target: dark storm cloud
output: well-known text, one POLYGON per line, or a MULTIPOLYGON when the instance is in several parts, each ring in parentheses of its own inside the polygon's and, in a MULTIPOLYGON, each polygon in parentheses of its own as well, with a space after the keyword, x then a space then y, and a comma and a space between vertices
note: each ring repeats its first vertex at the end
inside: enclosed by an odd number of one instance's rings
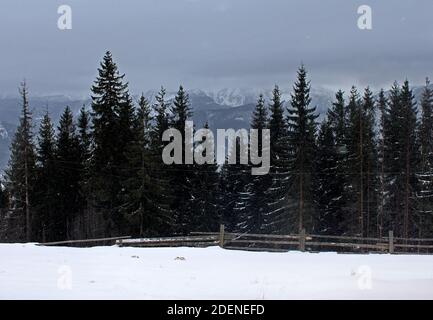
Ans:
POLYGON ((276 82, 292 82, 297 66, 302 62, 307 65, 314 84, 335 87, 349 87, 352 83, 377 87, 407 77, 415 83, 421 83, 424 77, 433 74, 433 28, 431 24, 432 0, 366 0, 362 1, 340 0, 139 0, 135 1, 93 0, 34 1, 30 0, 2 0, 0 6, 0 38, 1 42, 0 77, 0 90, 4 93, 15 92, 19 81, 26 76, 33 91, 39 93, 62 93, 83 94, 87 92, 96 74, 96 68, 105 50, 111 50, 122 72, 126 73, 134 92, 165 85, 172 89, 181 83, 189 87, 270 86, 276 82), (373 8, 373 31, 362 31, 357 28, 357 7, 364 3, 373 8), (64 4, 72 6, 73 29, 66 31, 57 30, 57 6, 64 4))

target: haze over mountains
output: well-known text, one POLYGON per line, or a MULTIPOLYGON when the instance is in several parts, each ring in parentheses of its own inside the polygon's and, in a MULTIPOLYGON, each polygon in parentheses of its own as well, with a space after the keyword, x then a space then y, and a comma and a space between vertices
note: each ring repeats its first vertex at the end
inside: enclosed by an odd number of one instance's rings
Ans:
MULTIPOLYGON (((240 88, 227 88, 219 90, 213 91, 208 90, 194 89, 188 91, 192 108, 194 112, 193 120, 197 128, 202 127, 207 120, 211 129, 244 128, 249 128, 251 115, 259 94, 263 92, 267 101, 270 101, 271 94, 271 90, 264 92, 256 89, 240 88)), ((36 128, 34 129, 36 133, 39 121, 47 109, 56 124, 65 106, 69 106, 76 115, 83 105, 90 107, 91 100, 70 97, 65 95, 32 96, 30 92, 30 104, 36 128)), ((9 145, 13 136, 14 131, 18 122, 21 109, 20 104, 20 100, 18 96, 5 96, 0 98, 0 169, 3 169, 7 163, 9 152, 9 145)), ((333 97, 333 92, 325 89, 312 89, 312 104, 317 106, 319 113, 327 109, 333 97)), ((143 93, 151 103, 154 103, 158 90, 150 90, 143 93)), ((290 89, 286 90, 282 89, 282 99, 289 102, 290 96, 290 89)), ((167 92, 166 98, 170 101, 174 98, 176 92, 167 92)), ((132 97, 134 101, 138 101, 138 94, 132 97)))
MULTIPOLYGON (((226 88, 214 91, 197 89, 188 90, 190 100, 194 113, 193 120, 196 127, 201 128, 207 120, 211 129, 232 129, 249 128, 251 115, 259 94, 263 93, 268 103, 271 97, 271 90, 263 91, 257 89, 241 88, 226 88)), ((69 106, 76 115, 83 105, 90 107, 90 98, 84 99, 61 95, 34 96, 30 94, 30 105, 33 115, 35 127, 33 132, 37 132, 39 121, 47 109, 56 125, 59 118, 65 106, 69 106)), ((9 155, 9 147, 21 112, 20 100, 18 96, 0 96, 0 172, 5 168, 9 155)), ((311 90, 312 106, 316 106, 319 114, 323 115, 331 104, 335 93, 326 89, 314 87, 311 90)), ((150 90, 143 93, 153 104, 158 90, 150 90)), ((286 104, 290 99, 290 88, 281 88, 283 100, 286 104)), ((414 87, 414 94, 418 101, 422 92, 422 87, 414 87)), ((166 98, 171 101, 177 92, 167 92, 166 98)), ((138 95, 133 95, 133 100, 138 101, 138 95)))

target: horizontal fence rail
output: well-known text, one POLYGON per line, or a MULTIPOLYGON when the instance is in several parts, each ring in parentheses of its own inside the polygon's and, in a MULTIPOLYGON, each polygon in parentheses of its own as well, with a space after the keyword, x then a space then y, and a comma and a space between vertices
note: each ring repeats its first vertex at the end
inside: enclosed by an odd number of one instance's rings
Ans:
POLYGON ((375 237, 341 236, 310 234, 306 234, 304 229, 298 234, 283 235, 267 234, 233 233, 226 231, 224 225, 221 225, 219 232, 192 232, 187 236, 158 237, 133 239, 129 236, 106 238, 61 241, 55 242, 41 243, 38 245, 50 246, 63 245, 86 246, 93 243, 114 243, 120 247, 200 247, 219 246, 226 249, 256 251, 283 252, 290 250, 308 251, 312 252, 331 251, 342 253, 368 253, 372 252, 383 253, 392 253, 429 254, 433 253, 433 239, 419 238, 421 239, 394 237, 393 232, 390 231, 388 237, 375 237))
POLYGON ((71 240, 52 242, 39 243, 36 245, 45 246, 54 246, 70 244, 79 244, 103 242, 113 242, 118 241, 124 239, 128 239, 132 237, 130 236, 123 236, 121 237, 100 238, 93 239, 89 239, 71 240))
POLYGON ((393 232, 390 231, 388 237, 373 237, 343 236, 308 234, 303 230, 300 234, 284 235, 254 234, 244 233, 246 234, 225 232, 221 233, 209 232, 202 233, 198 232, 192 232, 191 235, 217 235, 224 238, 222 242, 220 238, 221 246, 228 249, 235 249, 257 251, 274 251, 278 252, 291 250, 310 251, 332 251, 343 252, 366 253, 372 252, 385 253, 433 253, 433 239, 419 238, 421 239, 394 237, 393 232))
POLYGON ((214 246, 218 245, 219 241, 219 237, 218 233, 215 235, 191 236, 162 237, 154 238, 125 239, 127 240, 120 239, 116 241, 116 244, 120 246, 145 247, 167 247, 165 246, 173 247, 180 246, 203 247, 214 246))

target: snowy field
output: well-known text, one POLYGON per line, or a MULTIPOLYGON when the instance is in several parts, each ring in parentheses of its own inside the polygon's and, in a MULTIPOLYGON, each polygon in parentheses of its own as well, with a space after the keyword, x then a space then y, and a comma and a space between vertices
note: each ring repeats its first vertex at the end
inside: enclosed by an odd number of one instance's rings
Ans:
POLYGON ((322 253, 318 254, 294 252, 284 253, 263 253, 223 250, 217 247, 203 249, 195 248, 133 248, 103 247, 86 248, 40 247, 30 244, 0 244, 0 299, 433 299, 433 256, 385 255, 340 255, 333 253, 322 253))

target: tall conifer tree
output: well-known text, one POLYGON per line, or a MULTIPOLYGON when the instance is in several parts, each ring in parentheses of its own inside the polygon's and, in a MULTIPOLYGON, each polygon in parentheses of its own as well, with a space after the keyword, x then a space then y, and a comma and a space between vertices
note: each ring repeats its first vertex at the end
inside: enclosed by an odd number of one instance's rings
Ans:
POLYGON ((41 241, 48 241, 53 240, 49 237, 54 233, 53 221, 57 212, 56 201, 57 194, 56 177, 56 145, 53 126, 49 115, 47 111, 42 120, 39 131, 37 150, 37 171, 35 197, 35 207, 37 214, 35 218, 35 227, 37 230, 37 238, 41 241))
POLYGON ((192 151, 193 145, 191 142, 186 140, 185 131, 186 121, 191 119, 192 111, 190 106, 189 97, 184 88, 180 86, 172 104, 171 109, 172 118, 170 122, 170 127, 176 129, 181 133, 182 139, 182 165, 174 164, 168 167, 170 171, 170 182, 172 186, 173 196, 173 205, 172 209, 176 219, 176 227, 180 233, 184 233, 185 234, 191 231, 195 231, 196 227, 193 224, 193 220, 191 216, 193 212, 193 197, 192 195, 194 179, 194 164, 186 163, 185 158, 185 149, 188 148, 192 151))
MULTIPOLYGON (((216 162, 215 154, 213 154, 213 163, 194 164, 193 180, 192 187, 192 204, 193 208, 192 217, 192 228, 196 230, 214 232, 218 230, 218 226, 220 222, 220 218, 218 209, 219 179, 218 166, 216 162)), ((195 149, 201 151, 204 158, 215 151, 207 149, 205 150, 199 148, 206 142, 200 141, 196 143, 195 149)), ((206 138, 208 145, 214 145, 213 135, 208 135, 206 138)), ((204 129, 210 129, 207 121, 204 126, 204 129)))
POLYGON ((164 131, 170 128, 170 122, 171 118, 169 114, 170 106, 171 105, 166 99, 166 91, 162 86, 156 97, 156 103, 153 104, 152 108, 154 116, 152 120, 152 124, 150 132, 150 148, 149 152, 151 158, 149 162, 150 166, 149 173, 151 176, 151 181, 157 191, 159 208, 164 217, 164 221, 169 223, 169 227, 167 227, 162 231, 166 235, 178 231, 176 224, 176 217, 172 209, 174 198, 172 190, 171 175, 173 168, 163 163, 161 155, 162 155, 163 149, 167 144, 167 142, 162 141, 162 138, 164 131))
POLYGON ((348 233, 363 236, 368 236, 372 232, 376 232, 376 218, 377 168, 377 157, 375 137, 374 101, 372 91, 368 88, 365 89, 364 95, 361 100, 355 87, 352 87, 348 109, 349 114, 348 119, 347 135, 348 141, 348 164, 347 169, 348 187, 348 202, 346 219, 346 228, 348 233))
POLYGON ((385 129, 387 121, 388 113, 388 102, 383 89, 379 92, 378 103, 378 107, 380 116, 379 125, 378 153, 378 162, 377 160, 378 167, 378 180, 379 186, 378 190, 377 211, 377 236, 381 238, 384 234, 384 221, 386 214, 386 186, 385 163, 385 147, 386 135, 385 129))
POLYGON ((317 116, 315 107, 310 107, 311 100, 310 95, 310 83, 307 79, 307 73, 303 65, 301 66, 297 75, 297 80, 294 86, 291 98, 291 107, 287 109, 289 113, 288 118, 289 140, 291 163, 290 173, 291 189, 290 193, 297 204, 297 210, 293 213, 297 226, 296 230, 299 232, 304 228, 311 230, 313 225, 314 213, 313 195, 314 163, 316 148, 316 122, 317 116))
POLYGON ((407 79, 402 86, 400 101, 402 114, 401 121, 402 127, 400 133, 400 148, 403 162, 401 168, 404 172, 401 177, 404 186, 403 223, 401 232, 402 236, 406 238, 416 236, 416 231, 415 212, 418 205, 416 197, 418 186, 418 180, 416 175, 419 165, 419 160, 417 132, 417 128, 418 124, 417 115, 418 110, 414 98, 413 93, 407 79))
POLYGON ((342 226, 343 216, 343 212, 342 202, 344 185, 340 179, 341 175, 339 171, 338 162, 339 158, 338 147, 336 143, 333 129, 329 120, 325 119, 322 123, 319 131, 317 144, 316 164, 318 169, 314 179, 314 188, 315 192, 314 197, 316 204, 317 213, 314 218, 314 231, 320 234, 339 235, 343 233, 342 226))
POLYGON ((420 128, 419 129, 420 151, 420 161, 419 174, 417 175, 419 182, 419 187, 417 196, 418 200, 418 215, 417 220, 419 237, 429 237, 433 235, 433 91, 431 87, 429 79, 426 79, 426 83, 421 100, 421 111, 422 111, 420 128))
POLYGON ((248 164, 241 164, 241 137, 236 137, 235 142, 230 147, 227 157, 227 159, 222 168, 221 177, 222 186, 221 187, 221 211, 222 221, 229 232, 240 232, 245 233, 249 231, 249 213, 246 205, 249 198, 248 185, 250 181, 251 177, 248 164), (236 159, 235 163, 229 163, 229 157, 236 159))
POLYGON ((105 235, 121 234, 125 221, 121 214, 119 209, 120 173, 124 165, 126 148, 132 137, 132 123, 133 111, 128 91, 128 85, 124 81, 124 74, 120 74, 116 65, 113 61, 111 53, 107 52, 104 57, 98 72, 98 76, 92 88, 92 125, 93 151, 89 183, 92 196, 92 205, 98 213, 102 213, 107 223, 105 230, 105 235))
MULTIPOLYGON (((271 179, 269 174, 257 175, 251 177, 251 181, 248 187, 249 196, 246 203, 247 217, 246 221, 244 222, 247 230, 252 233, 259 233, 263 231, 264 218, 267 211, 267 201, 266 192, 271 185, 271 179)), ((250 158, 252 154, 251 146, 257 146, 259 150, 257 150, 259 157, 262 157, 264 153, 271 151, 265 149, 270 142, 270 141, 263 140, 263 130, 268 129, 268 112, 263 95, 261 94, 258 99, 255 110, 253 112, 251 123, 251 129, 257 129, 258 133, 257 137, 250 136, 250 158), (257 138, 257 142, 253 140, 257 138)), ((252 170, 253 164, 250 164, 252 170)))
POLYGON ((152 171, 160 165, 153 162, 156 158, 151 154, 150 137, 152 122, 151 111, 149 103, 146 98, 142 95, 139 100, 134 123, 134 139, 128 148, 126 154, 127 158, 126 167, 122 174, 122 188, 121 197, 122 205, 121 209, 129 224, 128 232, 133 235, 142 236, 162 235, 170 229, 171 223, 167 206, 161 200, 160 194, 163 190, 156 177, 160 176, 161 171, 152 171))
POLYGON ((418 154, 416 134, 417 120, 417 109, 413 99, 413 93, 409 86, 408 80, 404 84, 401 89, 396 82, 393 86, 388 99, 388 113, 385 124, 385 169, 387 188, 387 212, 389 213, 385 222, 388 230, 394 230, 395 234, 401 237, 413 236, 416 231, 414 223, 414 212, 417 206, 416 199, 417 180, 416 173, 418 166, 418 154))
POLYGON ((318 212, 314 229, 321 233, 340 235, 344 232, 344 221, 348 197, 346 192, 347 180, 347 114, 344 96, 344 92, 340 90, 336 93, 335 100, 327 113, 327 119, 323 121, 319 132, 318 141, 318 146, 316 158, 315 192, 316 204, 318 212))
POLYGON ((62 240, 75 238, 80 231, 78 227, 83 200, 80 191, 80 174, 82 169, 81 162, 80 143, 76 131, 76 127, 70 107, 66 107, 60 119, 58 128, 56 154, 56 184, 58 203, 56 216, 54 220, 56 221, 56 240, 62 240))
POLYGON ((8 231, 8 237, 16 241, 25 240, 29 242, 33 240, 34 236, 32 228, 32 216, 34 213, 33 201, 36 171, 36 160, 35 147, 33 139, 32 124, 32 116, 29 109, 28 90, 25 82, 23 82, 19 90, 22 100, 21 104, 22 108, 19 125, 12 142, 11 149, 11 154, 6 173, 6 184, 11 196, 11 212, 8 221, 9 230, 8 231))
POLYGON ((272 100, 270 104, 270 113, 268 127, 270 130, 270 156, 271 164, 269 173, 271 180, 271 185, 266 192, 267 204, 267 209, 263 219, 263 232, 268 233, 281 234, 288 233, 294 230, 293 225, 296 221, 291 220, 288 212, 294 210, 293 203, 289 197, 289 161, 288 138, 287 124, 284 118, 283 102, 281 100, 281 93, 279 87, 275 86, 272 95, 272 100))

